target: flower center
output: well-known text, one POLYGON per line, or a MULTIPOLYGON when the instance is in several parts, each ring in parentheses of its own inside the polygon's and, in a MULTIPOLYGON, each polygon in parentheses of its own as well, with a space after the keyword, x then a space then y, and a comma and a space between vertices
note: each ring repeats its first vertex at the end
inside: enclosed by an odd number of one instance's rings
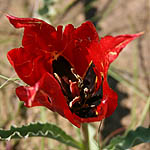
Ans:
POLYGON ((82 78, 76 73, 74 69, 70 64, 63 56, 60 56, 56 59, 58 60, 53 60, 52 67, 53 65, 53 73, 55 78, 56 78, 60 85, 63 93, 67 100, 68 105, 71 111, 80 117, 85 118, 98 116, 97 107, 101 102, 101 100, 103 96, 103 77, 102 80, 100 87, 96 90, 96 85, 97 77, 94 71, 94 67, 95 67, 94 63, 91 63, 84 77, 82 78))

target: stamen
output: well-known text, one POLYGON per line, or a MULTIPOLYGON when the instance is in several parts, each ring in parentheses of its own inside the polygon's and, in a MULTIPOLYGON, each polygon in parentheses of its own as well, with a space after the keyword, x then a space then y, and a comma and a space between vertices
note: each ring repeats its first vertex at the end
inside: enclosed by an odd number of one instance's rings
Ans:
POLYGON ((87 93, 89 92, 89 89, 88 88, 84 88, 84 92, 87 93))
MULTIPOLYGON (((102 82, 99 88, 97 89, 96 90, 97 77, 95 73, 94 68, 95 66, 93 62, 91 62, 91 63, 84 77, 85 78, 80 77, 75 71, 75 70, 71 65, 63 56, 60 56, 56 59, 58 60, 53 60, 52 64, 53 68, 54 76, 60 85, 63 93, 67 100, 68 105, 72 113, 74 113, 80 117, 84 118, 95 117, 98 115, 99 115, 97 111, 97 107, 101 102, 102 97, 103 99, 103 76, 102 78, 102 82)), ((51 102, 49 98, 49 102, 51 102)))
POLYGON ((81 77, 77 74, 75 72, 74 68, 71 68, 71 71, 74 76, 75 76, 78 81, 78 87, 81 89, 83 86, 83 81, 81 77))
POLYGON ((79 96, 75 97, 69 104, 70 108, 72 108, 73 104, 81 99, 80 98, 79 96))
POLYGON ((87 99, 89 94, 89 89, 88 88, 84 88, 85 99, 87 99))
POLYGON ((59 83, 60 84, 61 84, 61 80, 57 73, 53 73, 54 75, 54 76, 59 83))

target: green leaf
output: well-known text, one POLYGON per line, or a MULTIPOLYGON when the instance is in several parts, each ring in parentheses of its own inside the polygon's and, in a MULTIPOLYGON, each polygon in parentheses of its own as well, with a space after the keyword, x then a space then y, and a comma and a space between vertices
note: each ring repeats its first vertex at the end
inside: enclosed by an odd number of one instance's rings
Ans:
POLYGON ((128 132, 129 133, 125 136, 118 136, 112 139, 110 143, 107 147, 104 148, 104 150, 126 150, 132 147, 142 143, 150 143, 150 128, 139 127, 134 131, 132 130, 128 132))
POLYGON ((0 129, 0 140, 7 140, 19 138, 36 137, 45 137, 54 139, 67 145, 70 146, 74 147, 79 149, 80 147, 80 143, 75 140, 70 136, 68 135, 61 129, 55 125, 47 123, 41 123, 37 122, 39 123, 32 123, 28 125, 25 125, 21 127, 17 127, 11 126, 10 130, 6 130, 0 129))
POLYGON ((55 0, 44 0, 44 4, 43 7, 38 10, 38 13, 42 16, 47 15, 49 12, 50 6, 53 6, 55 2, 55 0))
POLYGON ((44 7, 40 9, 38 10, 40 11, 38 11, 40 15, 44 15, 48 13, 49 11, 49 9, 47 5, 44 5, 44 7))

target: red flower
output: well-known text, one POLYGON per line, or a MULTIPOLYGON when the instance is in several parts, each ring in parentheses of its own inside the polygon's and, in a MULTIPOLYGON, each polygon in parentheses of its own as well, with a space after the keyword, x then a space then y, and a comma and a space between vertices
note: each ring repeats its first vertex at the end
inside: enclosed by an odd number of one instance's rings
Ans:
POLYGON ((17 28, 24 28, 24 33, 22 43, 22 47, 13 49, 7 53, 8 59, 18 75, 28 86, 21 86, 16 89, 16 93, 20 100, 24 102, 26 107, 40 106, 44 106, 53 111, 57 112, 79 128, 82 122, 88 122, 99 121, 113 113, 117 105, 117 95, 109 86, 107 82, 107 72, 110 64, 118 55, 123 48, 132 40, 141 35, 142 33, 130 35, 122 35, 114 37, 110 36, 106 36, 100 40, 95 28, 92 23, 88 21, 84 23, 78 28, 75 28, 69 23, 62 32, 62 26, 58 26, 57 29, 41 20, 33 18, 18 18, 8 15, 7 17, 13 26, 17 28))

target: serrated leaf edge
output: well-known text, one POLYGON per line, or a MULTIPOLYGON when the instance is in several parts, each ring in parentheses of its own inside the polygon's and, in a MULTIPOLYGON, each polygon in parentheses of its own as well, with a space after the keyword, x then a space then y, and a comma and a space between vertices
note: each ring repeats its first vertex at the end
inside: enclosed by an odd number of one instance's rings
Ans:
MULTIPOLYGON (((26 139, 31 136, 31 137, 34 136, 41 136, 39 137, 46 136, 44 137, 48 136, 49 133, 52 137, 52 139, 56 139, 57 141, 57 138, 60 138, 58 137, 62 138, 61 135, 62 134, 56 134, 56 135, 51 131, 47 130, 49 131, 47 131, 44 133, 43 131, 39 131, 36 133, 31 132, 27 132, 27 134, 23 136, 19 131, 16 131, 10 135, 9 136, 8 138, 4 138, 0 137, 0 140, 7 140, 7 141, 11 140, 13 136, 17 135, 20 138, 24 138, 26 139)), ((13 125, 9 128, 11 129, 5 130, 6 131, 10 131, 12 129, 22 128, 27 127, 31 125, 39 125, 37 124, 44 125, 51 125, 59 129, 60 130, 62 131, 60 132, 64 132, 65 136, 69 136, 68 137, 70 136, 66 134, 62 129, 58 127, 54 124, 49 124, 48 122, 42 123, 44 122, 32 122, 30 123, 29 123, 25 125, 19 126, 13 125)), ((73 139, 71 140, 67 139, 69 140, 60 141, 63 143, 70 144, 68 145, 78 148, 80 147, 76 145, 78 144, 79 146, 79 142, 78 142, 73 139)), ((4 131, 4 129, 0 128, 0 132, 2 130, 4 131)))

